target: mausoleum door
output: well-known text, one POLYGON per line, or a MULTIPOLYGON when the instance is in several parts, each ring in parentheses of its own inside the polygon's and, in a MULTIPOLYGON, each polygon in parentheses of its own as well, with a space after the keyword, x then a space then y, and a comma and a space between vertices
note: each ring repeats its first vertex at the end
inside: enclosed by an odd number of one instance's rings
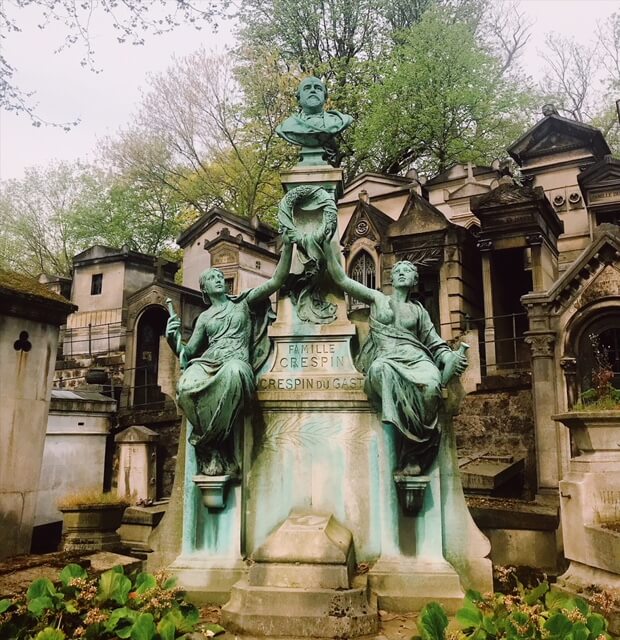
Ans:
MULTIPOLYGON (((528 330, 528 321, 526 311, 521 303, 521 297, 533 290, 532 273, 527 264, 527 254, 523 248, 506 249, 492 253, 491 269, 492 273, 493 319, 495 334, 495 352, 497 368, 508 371, 522 368, 530 359, 530 349, 524 342, 524 332, 528 330)), ((487 345, 488 350, 493 345, 487 345)))
POLYGON ((161 307, 151 307, 142 314, 137 324, 136 354, 134 384, 133 406, 146 408, 151 405, 163 403, 165 398, 157 384, 160 336, 164 335, 166 323, 168 316, 167 312, 161 307))

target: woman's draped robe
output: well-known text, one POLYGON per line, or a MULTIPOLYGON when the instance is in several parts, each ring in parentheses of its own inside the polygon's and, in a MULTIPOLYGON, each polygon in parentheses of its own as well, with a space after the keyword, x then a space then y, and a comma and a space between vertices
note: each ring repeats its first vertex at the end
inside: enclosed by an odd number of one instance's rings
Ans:
POLYGON ((230 434, 244 406, 255 392, 255 379, 254 372, 264 361, 268 354, 269 342, 266 329, 273 315, 268 299, 250 308, 247 301, 247 291, 235 298, 230 296, 229 303, 217 311, 204 322, 209 345, 199 358, 190 353, 182 354, 181 362, 190 357, 177 384, 177 403, 192 426, 188 440, 196 449, 197 458, 201 467, 208 465, 210 451, 219 450, 230 463, 231 451, 225 451, 230 434))
POLYGON ((366 374, 365 391, 372 403, 380 410, 383 424, 392 424, 403 436, 399 457, 398 468, 403 471, 408 465, 419 465, 423 473, 428 469, 436 456, 441 436, 438 414, 439 404, 441 400, 441 374, 438 367, 444 353, 452 351, 446 342, 437 334, 428 313, 419 302, 412 302, 415 314, 415 324, 410 330, 382 323, 371 315, 369 336, 357 360, 357 367, 366 374))

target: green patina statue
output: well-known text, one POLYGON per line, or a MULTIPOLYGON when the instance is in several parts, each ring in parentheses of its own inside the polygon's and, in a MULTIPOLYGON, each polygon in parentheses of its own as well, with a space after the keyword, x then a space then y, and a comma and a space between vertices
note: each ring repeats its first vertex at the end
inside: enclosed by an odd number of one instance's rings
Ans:
POLYGON ((315 77, 306 77, 301 82, 296 95, 300 109, 276 128, 276 133, 288 142, 292 144, 301 146, 301 165, 331 164, 337 167, 341 159, 336 140, 336 136, 346 129, 353 121, 352 117, 335 110, 323 110, 327 96, 327 90, 325 84, 319 79, 315 77))
POLYGON ((335 282, 353 297, 370 305, 370 334, 357 359, 357 367, 366 374, 365 391, 371 401, 380 410, 383 423, 392 425, 401 434, 397 473, 411 476, 420 475, 429 469, 437 454, 441 435, 438 419, 439 405, 441 401, 441 388, 452 375, 460 375, 467 367, 467 360, 462 352, 452 350, 437 333, 427 312, 419 302, 409 300, 409 294, 418 281, 417 267, 409 261, 398 262, 392 269, 393 293, 389 296, 365 286, 347 277, 332 246, 325 242, 324 247, 327 259, 327 267, 335 282))
POLYGON ((203 272, 200 277, 200 287, 205 301, 211 305, 198 318, 189 342, 183 343, 181 335, 181 320, 172 308, 166 329, 166 337, 172 349, 179 357, 183 372, 177 384, 177 403, 191 425, 189 441, 195 448, 200 473, 211 476, 238 473, 234 449, 233 430, 244 407, 255 392, 255 372, 268 356, 269 346, 267 327, 272 315, 269 296, 282 286, 290 270, 292 246, 285 233, 281 257, 273 276, 266 282, 235 297, 228 295, 223 273, 216 267, 203 272))
POLYGON ((325 269, 325 259, 322 246, 323 242, 331 240, 337 228, 337 207, 333 197, 322 187, 311 185, 300 185, 289 191, 281 200, 278 211, 278 219, 281 231, 295 241, 298 250, 297 255, 303 269, 300 274, 291 274, 286 282, 284 293, 290 295, 299 318, 304 321, 319 324, 328 324, 336 319, 336 305, 327 301, 322 290, 319 276, 325 269), (295 209, 299 211, 321 211, 321 220, 319 224, 309 229, 307 233, 299 232, 293 213, 295 209))

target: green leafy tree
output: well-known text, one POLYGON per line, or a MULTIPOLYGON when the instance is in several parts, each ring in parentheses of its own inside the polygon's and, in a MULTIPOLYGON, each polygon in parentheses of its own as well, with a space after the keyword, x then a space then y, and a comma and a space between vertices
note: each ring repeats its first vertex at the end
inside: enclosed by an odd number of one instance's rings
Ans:
POLYGON ((0 216, 2 220, 2 242, 0 250, 0 261, 4 267, 35 276, 41 273, 64 275, 70 274, 72 257, 81 249, 81 244, 74 231, 75 217, 93 195, 89 174, 82 166, 59 163, 44 169, 29 169, 22 180, 11 180, 4 184, 0 191, 0 216))
POLYGON ((391 173, 398 173, 413 167, 427 173, 441 172, 455 162, 485 163, 505 153, 505 147, 522 133, 526 125, 531 96, 513 81, 502 76, 502 62, 477 43, 474 33, 467 24, 454 22, 444 11, 427 12, 420 24, 413 27, 403 42, 382 65, 382 81, 371 89, 367 112, 358 124, 354 144, 366 168, 391 173))
POLYGON ((171 192, 158 185, 146 184, 130 174, 114 175, 92 166, 77 164, 60 163, 51 165, 45 169, 29 169, 23 179, 9 181, 0 189, 0 266, 35 276, 41 273, 70 276, 74 254, 96 244, 119 247, 125 244, 135 250, 158 255, 169 253, 176 236, 191 220, 171 192))
POLYGON ((280 193, 278 171, 291 157, 291 151, 276 137, 275 128, 290 110, 295 76, 283 73, 268 52, 253 52, 253 58, 247 57, 236 67, 230 54, 216 56, 200 50, 189 56, 175 61, 167 71, 150 78, 150 87, 132 124, 105 144, 105 154, 117 173, 131 175, 156 190, 164 189, 198 216, 217 205, 240 214, 268 219, 273 216, 280 193))

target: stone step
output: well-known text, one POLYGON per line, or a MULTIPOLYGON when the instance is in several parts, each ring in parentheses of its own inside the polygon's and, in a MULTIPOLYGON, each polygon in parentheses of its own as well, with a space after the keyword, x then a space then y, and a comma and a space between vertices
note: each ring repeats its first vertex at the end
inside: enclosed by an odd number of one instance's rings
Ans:
POLYGON ((249 585, 245 578, 233 586, 230 601, 222 608, 222 622, 229 631, 261 636, 289 636, 330 638, 359 636, 374 633, 378 630, 378 617, 376 609, 369 604, 367 588, 364 586, 338 590, 313 588, 259 587, 249 585))

